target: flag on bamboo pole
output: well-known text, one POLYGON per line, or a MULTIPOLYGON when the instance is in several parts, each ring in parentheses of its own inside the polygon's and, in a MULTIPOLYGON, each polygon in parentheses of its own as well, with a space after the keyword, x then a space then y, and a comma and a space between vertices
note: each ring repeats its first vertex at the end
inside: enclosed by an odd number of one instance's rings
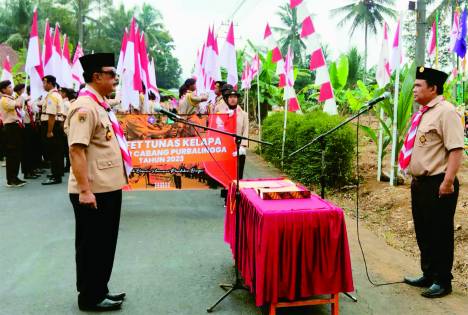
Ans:
POLYGON ((464 58, 466 54, 467 46, 466 42, 467 24, 467 12, 466 8, 465 8, 460 18, 459 27, 460 29, 454 47, 454 51, 460 58, 464 58))
POLYGON ((73 59, 72 66, 72 73, 73 87, 75 91, 79 90, 80 85, 86 83, 84 82, 83 73, 84 71, 81 64, 79 60, 84 54, 82 47, 80 42, 78 42, 73 59))
POLYGON ((291 112, 295 112, 301 109, 300 108, 294 88, 294 84, 295 82, 294 78, 293 53, 289 45, 287 54, 285 60, 285 72, 286 84, 284 88, 284 98, 282 98, 288 102, 287 110, 291 112))
POLYGON ((137 107, 136 103, 139 104, 139 92, 141 88, 141 81, 135 81, 135 79, 140 77, 140 71, 138 63, 137 55, 136 38, 136 22, 134 17, 132 20, 127 43, 124 60, 122 79, 123 83, 122 84, 121 94, 122 102, 122 108, 124 111, 128 110, 130 105, 137 107))
POLYGON ((437 11, 436 16, 436 17, 431 28, 430 36, 429 38, 427 50, 429 56, 435 58, 435 67, 437 68, 439 67, 438 62, 438 28, 439 18, 439 14, 437 11))
POLYGON ((14 88, 14 82, 12 72, 12 67, 11 65, 9 56, 5 56, 7 57, 3 60, 2 69, 3 67, 2 72, 0 79, 0 81, 9 80, 14 88))
POLYGON ((376 73, 376 80, 380 88, 385 87, 390 81, 391 74, 390 70, 389 57, 389 48, 388 27, 385 22, 383 30, 383 39, 382 41, 380 55, 376 73))
POLYGON ((258 54, 254 54, 256 55, 252 58, 252 63, 250 69, 250 75, 252 79, 258 74, 258 75, 260 74, 261 66, 261 62, 258 54))
POLYGON ((226 78, 227 83, 231 85, 236 88, 238 81, 237 61, 236 54, 235 46, 234 27, 233 22, 231 22, 223 50, 221 57, 221 64, 227 71, 227 80, 226 78))
POLYGON ((60 40, 60 32, 58 23, 56 23, 55 30, 54 29, 53 40, 50 36, 50 43, 47 38, 45 41, 46 49, 45 54, 44 71, 44 75, 51 75, 55 77, 57 82, 60 86, 63 86, 62 73, 62 52, 60 40))
POLYGON ((25 71, 29 78, 30 94, 32 100, 37 100, 41 96, 44 91, 43 89, 42 78, 44 76, 43 72, 43 68, 41 55, 39 43, 38 28, 37 17, 37 9, 35 8, 34 10, 32 23, 31 28, 27 54, 25 64, 25 71))
POLYGON ((298 20, 301 24, 301 39, 305 42, 307 50, 310 54, 310 70, 316 70, 316 84, 320 86, 319 102, 324 102, 324 106, 323 110, 329 114, 334 115, 338 113, 333 90, 330 80, 328 68, 325 59, 320 43, 317 37, 310 12, 304 0, 291 0, 290 3, 291 9, 297 8, 296 11, 298 20))
POLYGON ((151 62, 149 64, 149 90, 155 94, 156 98, 156 102, 159 103, 160 101, 160 94, 157 85, 156 73, 156 69, 155 65, 154 58, 151 58, 151 62))
POLYGON ((244 67, 241 76, 241 88, 242 90, 251 88, 251 82, 250 77, 251 69, 249 62, 246 60, 244 63, 244 67))
POLYGON ((400 66, 402 58, 401 55, 400 34, 400 20, 398 20, 398 22, 392 46, 390 62, 390 68, 391 72, 392 72, 400 66))
POLYGON ((46 22, 44 34, 43 51, 42 49, 43 57, 42 55, 43 63, 42 61, 44 71, 43 72, 44 76, 50 74, 49 71, 50 66, 49 65, 50 59, 51 61, 53 46, 52 48, 52 43, 53 43, 51 34, 50 29, 50 27, 48 19, 46 19, 46 22))
POLYGON ((70 54, 68 41, 68 37, 64 34, 64 40, 62 52, 62 70, 61 68, 62 75, 63 87, 70 88, 74 87, 73 86, 72 71, 70 58, 70 54))

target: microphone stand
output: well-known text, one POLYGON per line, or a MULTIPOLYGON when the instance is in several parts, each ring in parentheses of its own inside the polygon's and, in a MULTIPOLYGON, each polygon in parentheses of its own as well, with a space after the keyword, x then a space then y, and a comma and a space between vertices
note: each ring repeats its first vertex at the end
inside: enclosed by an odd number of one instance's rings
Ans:
MULTIPOLYGON (((311 141, 305 145, 288 155, 288 158, 293 156, 300 152, 304 151, 308 147, 317 142, 321 143, 320 144, 321 152, 321 170, 320 181, 321 191, 320 195, 322 199, 325 199, 325 188, 326 184, 325 169, 325 159, 326 141, 326 137, 358 117, 372 109, 377 102, 373 102, 364 107, 355 114, 335 127, 316 137, 311 141)), ((346 292, 342 292, 348 297, 355 302, 358 302, 357 298, 353 296, 346 292)))
POLYGON ((165 114, 175 121, 194 127, 212 131, 221 134, 229 136, 235 139, 236 147, 236 153, 237 166, 236 179, 235 202, 235 216, 236 214, 235 223, 236 227, 235 228, 235 279, 232 284, 220 284, 220 287, 224 289, 229 289, 226 293, 217 300, 212 306, 207 309, 208 314, 209 313, 213 312, 214 308, 233 292, 237 290, 248 290, 242 283, 242 280, 239 273, 239 265, 238 261, 239 257, 240 242, 239 239, 240 229, 239 225, 240 221, 240 191, 240 172, 239 153, 242 140, 246 140, 255 142, 266 145, 272 145, 271 143, 238 135, 237 134, 197 124, 181 117, 173 113, 160 112, 161 114, 165 114))

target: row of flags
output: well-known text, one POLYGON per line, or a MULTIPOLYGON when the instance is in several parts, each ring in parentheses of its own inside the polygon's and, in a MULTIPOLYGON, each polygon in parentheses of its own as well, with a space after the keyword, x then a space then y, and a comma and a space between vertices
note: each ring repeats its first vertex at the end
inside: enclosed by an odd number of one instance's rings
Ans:
POLYGON ((135 18, 132 18, 130 29, 126 29, 123 36, 121 46, 116 72, 120 77, 120 86, 121 106, 123 110, 128 111, 131 105, 135 108, 139 108, 139 104, 143 103, 143 112, 149 112, 149 93, 152 92, 156 97, 156 101, 159 102, 159 92, 156 81, 155 63, 154 59, 150 57, 147 51, 147 46, 144 32, 140 30, 135 18), (144 95, 143 102, 141 102, 140 95, 144 95))
POLYGON ((38 99, 44 92, 42 84, 42 78, 47 75, 52 75, 56 77, 57 82, 60 86, 77 90, 84 81, 83 76, 83 70, 79 62, 79 58, 83 55, 83 50, 80 43, 78 43, 73 60, 70 59, 69 40, 65 33, 63 37, 63 45, 61 41, 60 25, 56 24, 53 34, 47 19, 45 29, 43 40, 43 46, 41 51, 38 29, 37 9, 34 9, 27 54, 25 65, 25 71, 29 79, 29 83, 31 90, 31 99, 38 99))
MULTIPOLYGON (((214 27, 209 27, 207 39, 198 52, 193 75, 197 80, 197 92, 202 93, 211 93, 214 88, 214 82, 221 80, 221 73, 220 68, 224 67, 227 71, 227 83, 236 87, 238 82, 234 30, 234 26, 231 22, 223 50, 220 54, 218 47, 218 42, 214 27)), ((310 70, 316 71, 316 84, 320 86, 319 102, 324 102, 324 111, 330 114, 337 114, 337 108, 327 66, 324 55, 313 24, 311 14, 303 0, 290 0, 291 9, 296 8, 301 27, 301 39, 306 43, 307 53, 311 55, 310 64, 310 70)), ((289 46, 287 56, 283 55, 268 23, 267 23, 264 34, 264 41, 268 51, 272 56, 272 62, 276 64, 276 73, 279 79, 279 87, 284 88, 284 97, 289 111, 297 111, 301 109, 294 89, 294 55, 289 46)), ((250 61, 245 59, 241 77, 241 89, 250 89, 253 77, 260 75, 260 62, 259 55, 255 54, 250 61)))
MULTIPOLYGON (((83 71, 79 58, 84 55, 83 49, 80 43, 77 44, 73 58, 70 58, 69 39, 65 33, 63 37, 63 43, 60 28, 56 23, 54 30, 50 27, 48 19, 46 22, 42 48, 40 44, 38 29, 38 11, 34 8, 25 66, 25 71, 28 78, 31 91, 31 97, 34 101, 44 94, 42 78, 47 75, 53 75, 60 86, 77 90, 84 82, 83 71)), ((143 110, 148 109, 149 92, 153 92, 159 102, 159 93, 156 81, 155 60, 148 55, 144 32, 140 30, 134 17, 130 26, 130 30, 126 29, 123 36, 117 68, 117 72, 120 77, 120 91, 123 109, 128 110, 130 106, 139 107, 141 103, 140 95, 144 94, 143 110)), ((13 82, 10 61, 7 57, 3 64, 2 78, 6 78, 13 82)))

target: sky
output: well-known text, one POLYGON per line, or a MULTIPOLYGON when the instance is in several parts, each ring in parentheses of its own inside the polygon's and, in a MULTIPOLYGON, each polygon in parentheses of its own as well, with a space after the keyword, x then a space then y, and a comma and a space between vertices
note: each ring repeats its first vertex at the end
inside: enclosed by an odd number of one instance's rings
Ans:
MULTIPOLYGON (((228 27, 227 22, 232 18, 235 24, 234 30, 236 39, 236 48, 241 49, 246 46, 247 39, 260 46, 264 45, 263 38, 265 28, 267 21, 272 27, 281 26, 277 12, 280 5, 289 4, 289 0, 157 0, 147 1, 162 13, 165 25, 175 42, 175 55, 179 60, 183 70, 182 80, 191 76, 197 51, 206 39, 207 32, 209 25, 214 25, 219 37, 224 37, 228 27)), ((304 0, 307 4, 310 12, 314 14, 313 19, 314 25, 323 42, 327 43, 333 59, 355 45, 362 53, 364 49, 364 31, 358 28, 352 37, 349 33, 349 26, 340 27, 336 26, 340 18, 330 16, 330 10, 354 2, 350 0, 304 0)), ((371 66, 377 63, 382 37, 381 32, 375 36, 369 36, 368 65, 371 66)), ((396 7, 398 11, 407 9, 408 0, 396 0, 396 7)), ((142 4, 146 0, 126 0, 124 4, 128 7, 142 4)), ((396 25, 396 21, 388 21, 390 29, 389 37, 393 38, 394 30, 396 25)), ((221 51, 224 44, 225 38, 220 38, 219 44, 221 51)))

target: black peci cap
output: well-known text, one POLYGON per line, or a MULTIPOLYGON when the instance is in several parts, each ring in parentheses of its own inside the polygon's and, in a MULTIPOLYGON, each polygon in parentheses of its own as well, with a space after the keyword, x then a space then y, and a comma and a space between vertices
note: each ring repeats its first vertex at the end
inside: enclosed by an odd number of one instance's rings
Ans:
POLYGON ((3 80, 5 81, 1 81, 0 84, 0 90, 3 89, 4 89, 11 85, 12 84, 11 81, 7 80, 3 80))
POLYGON ((435 85, 439 88, 443 88, 444 84, 448 77, 448 76, 449 75, 444 72, 435 69, 429 68, 423 67, 425 66, 421 66, 417 68, 416 73, 416 79, 426 80, 426 81, 435 85))
POLYGON ((95 54, 91 54, 83 56, 84 57, 79 58, 81 64, 84 71, 85 72, 91 72, 97 69, 99 69, 103 67, 115 67, 115 58, 113 53, 97 53, 95 54))

